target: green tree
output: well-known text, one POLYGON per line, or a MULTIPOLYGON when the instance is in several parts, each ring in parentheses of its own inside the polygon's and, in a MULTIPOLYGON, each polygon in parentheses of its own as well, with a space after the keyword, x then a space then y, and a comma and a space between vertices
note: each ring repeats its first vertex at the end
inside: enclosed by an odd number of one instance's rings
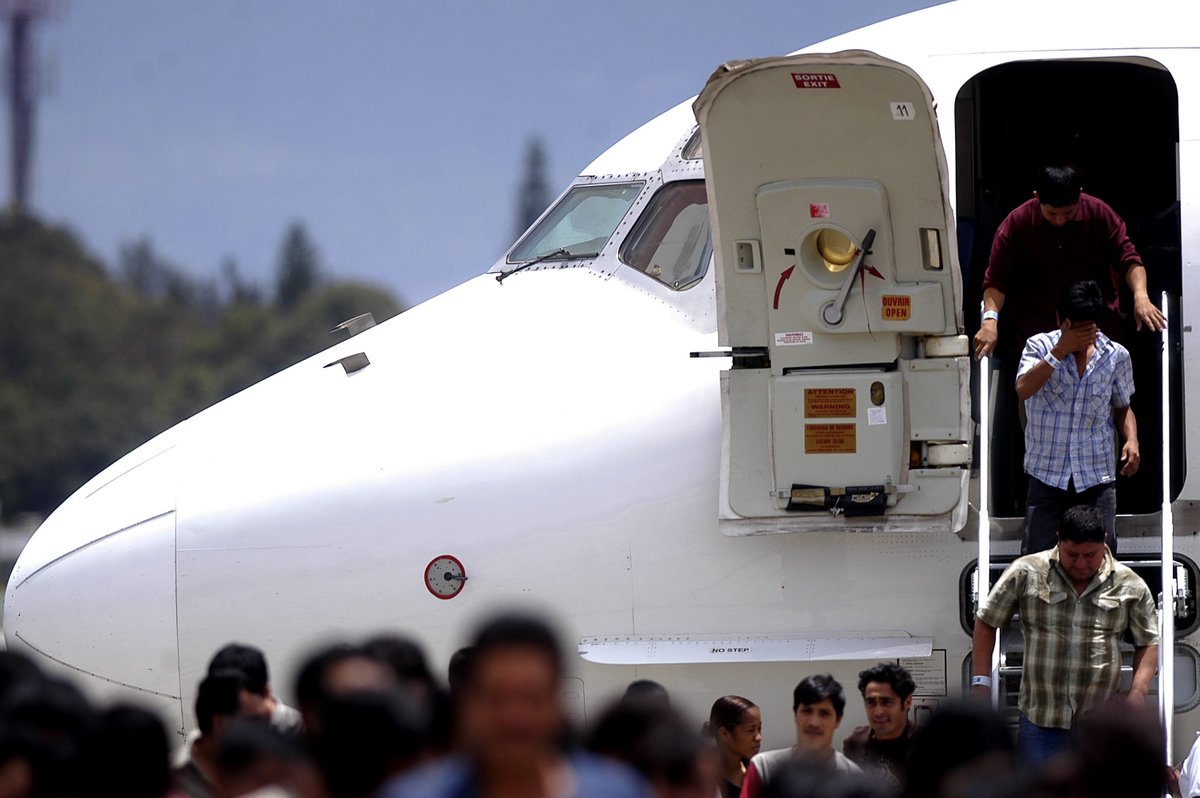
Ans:
POLYGON ((216 281, 191 276, 182 268, 159 254, 149 237, 143 237, 133 242, 124 243, 119 250, 118 272, 123 282, 138 295, 152 301, 163 302, 177 308, 189 308, 211 323, 220 315, 222 308, 216 281))
POLYGON ((110 279, 102 265, 63 230, 47 228, 29 217, 0 216, 0 503, 6 515, 24 511, 45 512, 111 461, 146 438, 153 411, 147 406, 152 382, 130 347, 138 341, 128 324, 137 304, 133 297, 110 279))
POLYGON ((293 307, 316 287, 320 279, 321 271, 319 257, 316 247, 302 222, 296 221, 289 226, 282 242, 277 270, 276 293, 276 303, 282 309, 287 310, 293 307))
MULTIPOLYGON (((357 283, 312 281, 287 311, 257 301, 253 287, 237 278, 235 266, 225 276, 235 290, 222 302, 215 281, 192 278, 157 253, 146 238, 123 247, 115 278, 69 233, 26 216, 0 215, 0 508, 6 516, 25 511, 46 514, 82 484, 126 452, 179 421, 341 340, 327 332, 338 322, 370 310, 380 322, 400 310, 399 302, 385 290, 357 283)), ((297 251, 315 252, 302 228, 297 251)))
POLYGON ((255 284, 242 279, 237 261, 231 256, 226 256, 221 262, 221 275, 225 283, 229 304, 234 306, 243 304, 258 305, 262 304, 262 290, 255 284))

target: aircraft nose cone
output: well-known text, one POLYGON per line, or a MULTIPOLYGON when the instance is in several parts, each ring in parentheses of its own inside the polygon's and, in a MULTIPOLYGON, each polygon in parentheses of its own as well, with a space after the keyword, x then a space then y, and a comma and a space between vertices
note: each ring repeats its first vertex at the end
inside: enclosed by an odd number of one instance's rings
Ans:
POLYGON ((37 530, 19 558, 9 582, 4 604, 4 632, 9 647, 29 654, 44 667, 65 672, 89 692, 106 697, 123 693, 122 697, 152 703, 172 720, 181 720, 175 592, 175 494, 170 449, 154 457, 134 457, 136 451, 98 476, 73 495, 37 530))

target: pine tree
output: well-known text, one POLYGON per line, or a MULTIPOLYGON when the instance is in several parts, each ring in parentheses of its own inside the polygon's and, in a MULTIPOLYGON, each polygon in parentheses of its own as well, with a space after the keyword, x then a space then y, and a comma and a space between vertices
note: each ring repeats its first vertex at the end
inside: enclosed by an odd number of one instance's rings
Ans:
POLYGON ((518 191, 517 214, 515 221, 515 237, 519 238, 537 219, 550 203, 546 173, 546 157, 543 143, 540 137, 535 135, 530 138, 527 145, 523 178, 518 191))
POLYGON ((320 278, 320 269, 319 258, 316 247, 302 222, 296 221, 289 226, 281 246, 276 286, 276 303, 281 309, 289 310, 316 287, 320 278))

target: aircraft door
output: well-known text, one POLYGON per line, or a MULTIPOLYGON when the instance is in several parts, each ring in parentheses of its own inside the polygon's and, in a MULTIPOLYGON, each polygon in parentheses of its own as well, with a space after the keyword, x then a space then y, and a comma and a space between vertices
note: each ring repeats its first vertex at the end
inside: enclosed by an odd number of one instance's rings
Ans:
POLYGON ((968 351, 961 318, 961 286, 945 162, 930 92, 909 68, 864 51, 764 59, 727 65, 712 76, 694 106, 701 131, 717 270, 720 344, 733 348, 734 366, 721 376, 725 433, 722 474, 722 530, 729 534, 837 528, 960 528, 965 522, 971 436, 968 351))

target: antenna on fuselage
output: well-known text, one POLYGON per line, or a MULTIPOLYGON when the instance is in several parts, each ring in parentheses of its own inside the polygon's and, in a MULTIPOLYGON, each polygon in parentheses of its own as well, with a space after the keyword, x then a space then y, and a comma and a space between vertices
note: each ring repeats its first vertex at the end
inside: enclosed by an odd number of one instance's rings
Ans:
POLYGON ((351 337, 375 326, 376 322, 372 313, 367 312, 342 322, 330 330, 330 333, 335 333, 343 329, 348 331, 351 337))

